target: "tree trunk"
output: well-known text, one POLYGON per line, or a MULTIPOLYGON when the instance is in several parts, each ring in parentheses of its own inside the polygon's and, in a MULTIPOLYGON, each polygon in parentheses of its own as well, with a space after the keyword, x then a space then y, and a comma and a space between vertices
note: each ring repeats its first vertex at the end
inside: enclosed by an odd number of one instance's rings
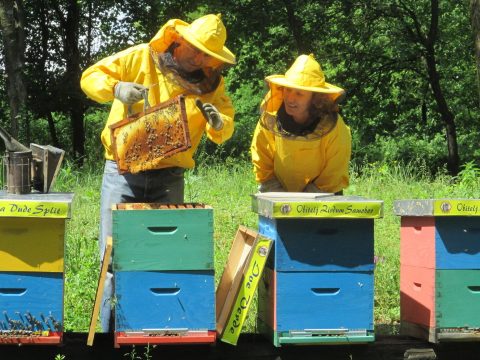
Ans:
POLYGON ((471 15, 473 31, 475 44, 476 63, 477 75, 477 81, 479 100, 480 105, 480 0, 470 0, 471 10, 471 15))
POLYGON ((21 119, 27 121, 26 112, 26 93, 23 70, 24 66, 25 43, 24 14, 23 5, 21 0, 0 0, 0 23, 4 47, 4 51, 5 65, 7 77, 7 87, 10 109, 11 133, 13 137, 18 137, 20 124, 21 119))
POLYGON ((283 0, 283 2, 287 12, 287 18, 290 30, 291 30, 296 44, 297 46, 297 50, 299 54, 307 53, 311 53, 310 47, 306 45, 301 33, 302 25, 298 19, 295 14, 295 4, 290 1, 292 0, 283 0))
POLYGON ((49 54, 49 47, 48 43, 49 39, 49 17, 47 5, 44 0, 40 1, 37 0, 40 5, 40 9, 39 13, 40 19, 41 49, 42 49, 41 55, 38 59, 38 66, 44 75, 39 77, 41 81, 40 84, 43 95, 40 104, 39 116, 46 117, 48 123, 48 127, 52 144, 56 147, 61 147, 56 131, 55 124, 52 114, 52 108, 51 103, 48 98, 47 85, 47 62, 49 54))
POLYGON ((56 12, 64 33, 64 42, 63 46, 66 63, 66 71, 64 79, 64 89, 67 97, 71 123, 73 152, 73 157, 74 161, 81 165, 84 161, 85 149, 85 133, 83 120, 85 108, 82 92, 80 86, 81 71, 80 67, 79 36, 80 10, 76 0, 68 0, 67 5, 67 14, 66 18, 64 17, 57 0, 53 1, 56 12))
POLYGON ((448 162, 447 166, 451 175, 457 175, 459 171, 459 159, 455 119, 454 115, 450 110, 440 85, 440 76, 437 70, 436 63, 435 48, 434 48, 438 31, 438 19, 439 15, 438 0, 431 0, 431 19, 430 30, 425 42, 425 57, 429 82, 442 119, 445 125, 448 151, 448 162))

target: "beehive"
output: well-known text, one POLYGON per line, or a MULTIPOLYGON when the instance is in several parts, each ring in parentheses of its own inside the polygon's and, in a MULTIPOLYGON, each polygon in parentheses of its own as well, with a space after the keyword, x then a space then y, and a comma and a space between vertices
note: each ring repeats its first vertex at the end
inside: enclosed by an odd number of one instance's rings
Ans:
POLYGON ((394 202, 395 214, 401 216, 400 247, 401 333, 427 340, 434 343, 443 341, 464 340, 479 340, 480 320, 480 216, 480 200, 452 199, 431 199, 427 200, 403 200, 394 202))
POLYGON ((259 329, 272 340, 275 346, 290 344, 358 343, 374 341, 373 315, 374 219, 382 216, 383 205, 381 201, 369 200, 357 197, 335 196, 327 194, 279 193, 267 193, 254 196, 252 209, 259 214, 259 233, 273 239, 274 243, 259 290, 258 319, 259 329))
POLYGON ((0 320, 0 343, 39 344, 57 344, 62 341, 63 327, 64 252, 65 220, 70 217, 70 205, 73 198, 73 194, 58 194, 54 193, 42 194, 14 195, 0 192, 0 312, 3 316, 0 320))
POLYGON ((113 264, 115 283, 115 322, 116 344, 169 343, 175 342, 192 343, 206 343, 215 341, 215 305, 213 249, 213 211, 211 207, 198 204, 170 205, 150 204, 118 204, 113 211, 113 264))

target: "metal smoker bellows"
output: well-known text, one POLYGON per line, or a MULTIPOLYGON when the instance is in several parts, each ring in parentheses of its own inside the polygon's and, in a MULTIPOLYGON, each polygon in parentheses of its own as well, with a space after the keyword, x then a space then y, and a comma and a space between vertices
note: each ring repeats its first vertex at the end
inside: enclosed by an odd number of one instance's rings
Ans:
POLYGON ((0 126, 0 136, 3 140, 5 144, 6 152, 3 158, 3 179, 4 187, 8 193, 17 194, 29 194, 33 189, 47 194, 53 184, 59 170, 64 155, 64 151, 49 145, 45 146, 34 144, 30 144, 30 149, 16 140, 6 131, 0 126))
POLYGON ((32 164, 32 150, 22 151, 15 152, 7 151, 3 158, 4 164, 4 174, 6 174, 6 189, 8 193, 19 194, 27 194, 31 192, 32 182, 31 184, 32 164))

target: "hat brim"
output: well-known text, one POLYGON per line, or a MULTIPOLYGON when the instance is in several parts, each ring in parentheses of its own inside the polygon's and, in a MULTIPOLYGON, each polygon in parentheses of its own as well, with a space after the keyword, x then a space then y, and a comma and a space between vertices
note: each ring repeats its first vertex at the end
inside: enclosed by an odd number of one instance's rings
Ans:
POLYGON ((229 49, 224 46, 219 52, 214 52, 208 49, 193 36, 188 30, 188 25, 176 24, 175 28, 180 35, 191 44, 193 45, 202 51, 215 58, 224 62, 231 64, 236 64, 235 56, 229 49))
POLYGON ((286 79, 284 75, 272 75, 265 78, 266 82, 272 83, 279 86, 293 88, 303 90, 320 93, 333 94, 340 95, 346 92, 341 88, 326 82, 323 87, 313 87, 301 86, 290 82, 286 79))

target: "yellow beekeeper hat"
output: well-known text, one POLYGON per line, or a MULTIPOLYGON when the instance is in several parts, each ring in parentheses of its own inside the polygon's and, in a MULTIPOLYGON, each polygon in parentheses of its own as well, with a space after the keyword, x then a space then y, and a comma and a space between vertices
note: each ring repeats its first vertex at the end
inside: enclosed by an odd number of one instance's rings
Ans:
POLYGON ((181 36, 193 45, 202 51, 224 62, 232 64, 236 64, 235 56, 229 49, 224 46, 227 35, 226 29, 221 19, 221 14, 209 14, 194 20, 191 24, 185 23, 183 24, 179 23, 175 25, 175 28, 181 36))
POLYGON ((314 92, 331 94, 334 99, 346 93, 343 89, 334 85, 330 84, 325 81, 325 77, 320 65, 314 58, 313 54, 308 55, 300 55, 284 75, 272 75, 265 78, 267 82, 280 86, 304 90, 314 92))

